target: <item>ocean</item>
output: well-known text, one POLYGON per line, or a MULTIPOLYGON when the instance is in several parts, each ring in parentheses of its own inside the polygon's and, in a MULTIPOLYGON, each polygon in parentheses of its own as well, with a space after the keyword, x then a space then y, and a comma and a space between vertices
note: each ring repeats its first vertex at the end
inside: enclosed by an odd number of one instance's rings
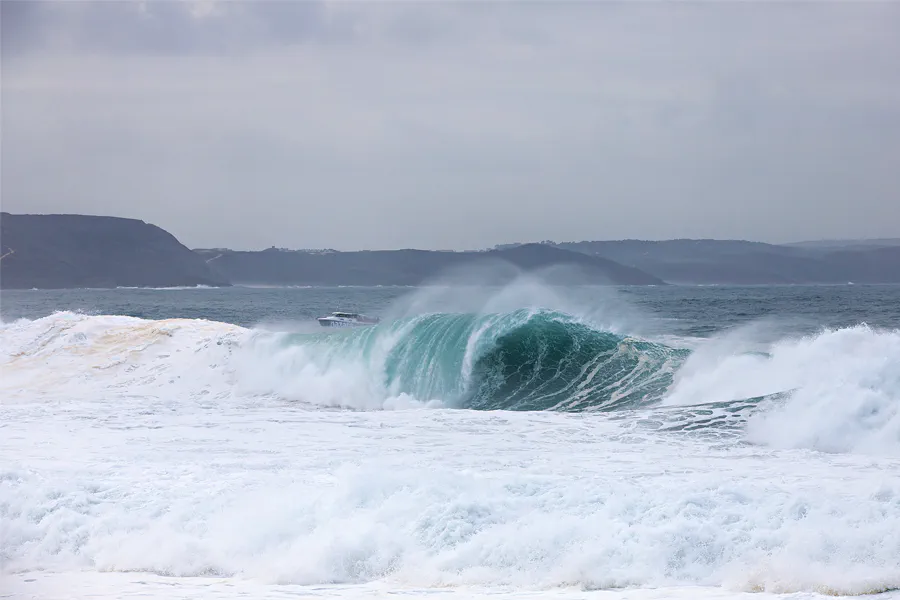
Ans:
POLYGON ((810 598, 868 595, 900 599, 900 286, 769 286, 551 287, 523 277, 507 286, 61 290, 2 291, 0 304, 0 598, 489 598, 493 599, 810 598), (313 319, 339 309, 382 317, 376 327, 324 330, 313 319))

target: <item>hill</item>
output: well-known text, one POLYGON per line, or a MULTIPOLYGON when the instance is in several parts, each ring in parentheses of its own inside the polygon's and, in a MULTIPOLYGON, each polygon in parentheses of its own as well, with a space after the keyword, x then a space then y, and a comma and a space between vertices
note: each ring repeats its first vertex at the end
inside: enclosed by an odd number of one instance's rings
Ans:
POLYGON ((736 240, 704 240, 651 241, 631 240, 573 242, 554 244, 558 247, 616 261, 642 270, 671 283, 690 284, 791 284, 900 283, 900 246, 874 243, 865 244, 858 242, 805 245, 777 245, 736 240))
POLYGON ((552 283, 579 282, 599 284, 662 285, 663 281, 636 268, 624 266, 608 259, 539 244, 524 244, 510 249, 479 252, 428 251, 422 250, 360 251, 356 252, 267 250, 261 251, 197 250, 198 254, 205 257, 210 265, 233 283, 279 285, 418 285, 449 270, 495 264, 500 268, 493 274, 498 284, 514 274, 502 265, 511 265, 523 271, 564 267, 569 269, 551 269, 546 275, 552 283))
POLYGON ((703 284, 799 284, 900 283, 900 247, 895 240, 822 241, 780 245, 738 240, 686 239, 659 241, 627 240, 509 244, 487 251, 431 251, 410 249, 375 251, 291 250, 237 251, 221 248, 191 251, 165 230, 139 220, 113 217, 74 215, 17 215, 0 212, 0 288, 157 287, 245 284, 282 285, 419 285, 449 272, 493 265, 488 280, 502 283, 521 271, 541 270, 550 283, 585 283, 619 285, 703 284))
POLYGON ((806 241, 783 244, 783 246, 789 247, 802 248, 809 250, 831 251, 844 250, 857 250, 861 249, 865 250, 877 248, 900 246, 900 238, 880 238, 878 239, 838 240, 824 240, 806 241))
POLYGON ((216 286, 229 285, 227 279, 213 272, 202 259, 163 229, 139 220, 113 217, 59 214, 37 215, 4 213, 0 214, 0 287, 7 289, 58 288, 168 287, 205 285, 216 286))

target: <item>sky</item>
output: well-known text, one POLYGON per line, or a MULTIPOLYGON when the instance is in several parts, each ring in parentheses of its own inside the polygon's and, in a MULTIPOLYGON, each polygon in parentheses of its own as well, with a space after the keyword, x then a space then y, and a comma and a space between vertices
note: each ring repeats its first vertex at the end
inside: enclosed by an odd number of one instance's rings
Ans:
POLYGON ((493 0, 192 2, 184 0, 79 1, 3 0, 0 6, 2 77, 0 156, 0 207, 12 213, 83 213, 139 218, 163 227, 191 248, 475 249, 511 242, 612 239, 725 238, 781 242, 829 238, 900 237, 900 2, 594 1, 493 0))

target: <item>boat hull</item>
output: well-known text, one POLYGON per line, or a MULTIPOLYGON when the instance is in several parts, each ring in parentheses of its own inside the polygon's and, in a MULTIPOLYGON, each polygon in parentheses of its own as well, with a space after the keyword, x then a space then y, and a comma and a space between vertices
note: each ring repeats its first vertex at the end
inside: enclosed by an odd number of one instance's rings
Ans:
POLYGON ((370 325, 366 323, 357 323, 353 322, 339 321, 324 319, 319 319, 319 324, 324 327, 358 327, 368 325, 370 325))
POLYGON ((326 327, 362 327, 375 325, 377 322, 354 321, 325 318, 319 318, 318 321, 321 326, 326 327))
POLYGON ((325 316, 316 318, 322 327, 355 327, 373 325, 377 324, 380 320, 376 317, 372 317, 354 312, 337 311, 325 316))

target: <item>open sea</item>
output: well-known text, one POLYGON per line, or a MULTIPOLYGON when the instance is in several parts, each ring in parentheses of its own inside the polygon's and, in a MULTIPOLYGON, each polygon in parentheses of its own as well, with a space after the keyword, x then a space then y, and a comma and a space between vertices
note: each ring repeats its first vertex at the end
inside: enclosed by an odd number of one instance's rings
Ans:
POLYGON ((61 290, 2 291, 0 303, 0 598, 192 598, 392 598, 589 599, 819 598, 848 595, 900 599, 900 286, 660 287, 551 287, 523 277, 508 286, 61 290), (339 309, 382 317, 375 327, 326 330, 313 319, 339 309))

